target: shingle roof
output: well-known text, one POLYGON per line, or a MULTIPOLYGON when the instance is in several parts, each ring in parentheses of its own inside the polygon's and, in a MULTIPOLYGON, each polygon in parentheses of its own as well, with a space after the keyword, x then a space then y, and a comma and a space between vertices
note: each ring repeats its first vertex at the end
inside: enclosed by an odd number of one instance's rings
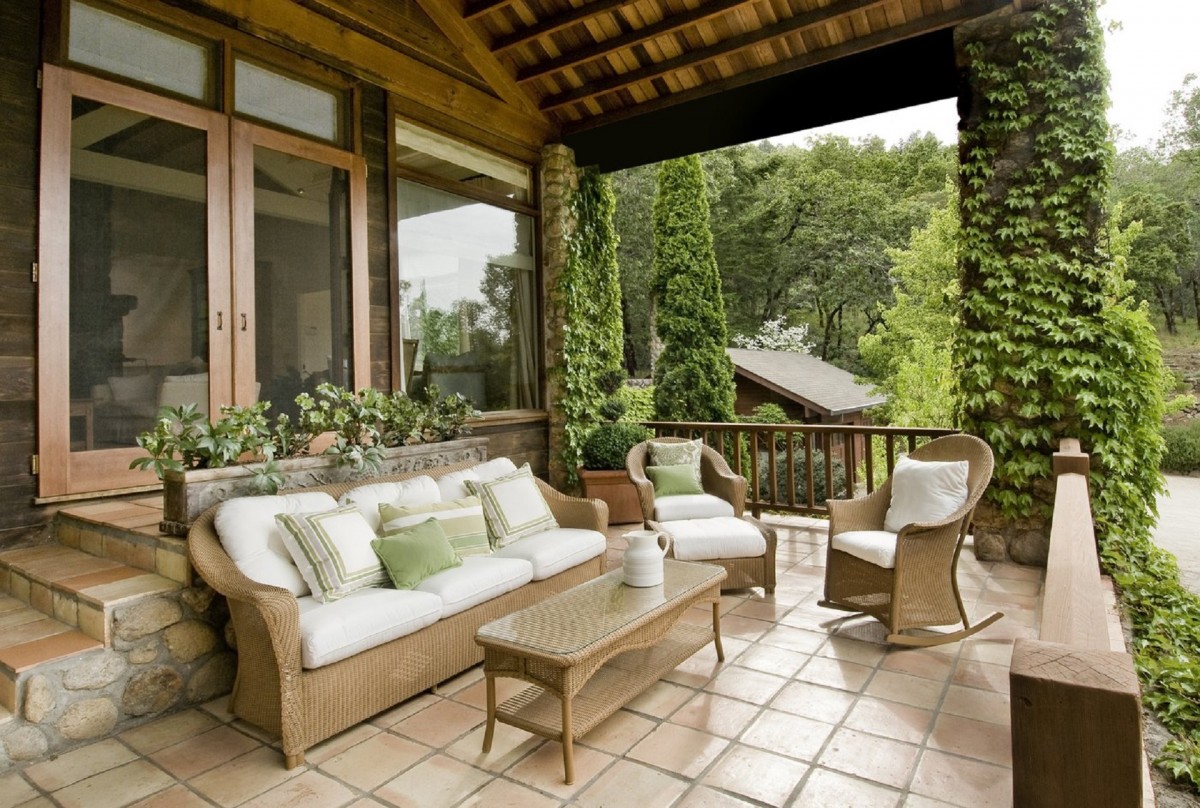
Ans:
POLYGON ((775 390, 784 395, 834 415, 856 412, 886 402, 886 397, 871 394, 869 386, 857 383, 852 374, 813 356, 792 352, 728 348, 727 351, 738 373, 775 390))

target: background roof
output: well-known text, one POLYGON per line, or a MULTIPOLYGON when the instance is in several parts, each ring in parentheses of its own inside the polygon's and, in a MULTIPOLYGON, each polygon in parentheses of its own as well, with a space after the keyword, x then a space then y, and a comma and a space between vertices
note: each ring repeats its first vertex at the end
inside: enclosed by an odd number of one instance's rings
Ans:
POLYGON ((852 374, 813 356, 794 352, 768 351, 728 348, 727 352, 733 362, 738 373, 783 395, 834 415, 856 412, 886 402, 886 397, 871 394, 869 386, 856 383, 852 374))

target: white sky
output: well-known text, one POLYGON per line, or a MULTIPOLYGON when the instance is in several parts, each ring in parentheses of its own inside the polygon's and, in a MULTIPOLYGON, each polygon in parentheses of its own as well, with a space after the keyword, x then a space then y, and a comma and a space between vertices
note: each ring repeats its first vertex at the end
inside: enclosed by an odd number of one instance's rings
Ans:
MULTIPOLYGON (((1200 31, 1200 0, 1108 0, 1100 9, 1103 24, 1118 20, 1122 29, 1106 33, 1106 57, 1111 75, 1109 120, 1123 132, 1117 148, 1123 149, 1136 145, 1153 146, 1160 133, 1172 91, 1179 88, 1188 72, 1200 75, 1200 47, 1196 41, 1200 31)), ((877 134, 893 144, 916 132, 931 132, 947 144, 956 142, 957 111, 955 101, 951 99, 774 138, 773 142, 802 144, 811 136, 830 133, 857 139, 877 134)))

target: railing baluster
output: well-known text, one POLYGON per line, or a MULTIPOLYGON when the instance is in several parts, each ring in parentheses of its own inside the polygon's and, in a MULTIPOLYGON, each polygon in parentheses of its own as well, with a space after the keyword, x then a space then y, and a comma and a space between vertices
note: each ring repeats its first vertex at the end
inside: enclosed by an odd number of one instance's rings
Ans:
POLYGON ((832 452, 831 449, 831 436, 828 432, 825 436, 823 448, 825 476, 825 495, 826 501, 834 497, 832 452))
POLYGON ((855 495, 856 482, 857 478, 857 461, 856 457, 854 436, 848 432, 843 432, 842 437, 844 454, 846 458, 847 471, 846 478, 846 490, 847 498, 853 499, 855 495))
POLYGON ((784 435, 786 440, 786 452, 785 456, 786 462, 787 496, 787 505, 791 508, 796 508, 794 454, 794 433, 785 431, 784 435))
POLYGON ((778 490, 779 485, 778 474, 777 453, 775 440, 776 434, 773 430, 766 432, 767 449, 767 453, 769 468, 770 490, 769 502, 773 505, 779 503, 778 490))
POLYGON ((873 461, 874 449, 874 437, 868 434, 864 436, 864 452, 866 483, 866 490, 867 494, 873 493, 875 489, 874 478, 874 465, 873 461))
POLYGON ((889 478, 894 471, 895 459, 895 442, 894 435, 890 434, 885 435, 886 465, 889 478))
POLYGON ((750 487, 754 494, 754 500, 756 506, 752 512, 756 518, 761 514, 761 508, 756 504, 761 501, 759 485, 759 468, 758 433, 753 428, 750 432, 750 456, 751 472, 750 487))
POLYGON ((811 432, 804 432, 804 438, 806 473, 806 506, 810 508, 816 508, 815 497, 814 462, 813 453, 814 448, 813 444, 815 437, 811 432))

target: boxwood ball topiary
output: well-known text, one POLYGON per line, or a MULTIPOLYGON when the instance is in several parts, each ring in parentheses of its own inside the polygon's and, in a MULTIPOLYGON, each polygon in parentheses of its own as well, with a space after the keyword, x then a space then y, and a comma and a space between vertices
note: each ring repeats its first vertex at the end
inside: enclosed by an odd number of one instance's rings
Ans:
POLYGON ((632 447, 648 438, 649 434, 646 428, 634 423, 620 422, 602 424, 593 429, 586 437, 582 445, 582 461, 584 468, 591 470, 615 470, 624 469, 627 455, 632 447))

